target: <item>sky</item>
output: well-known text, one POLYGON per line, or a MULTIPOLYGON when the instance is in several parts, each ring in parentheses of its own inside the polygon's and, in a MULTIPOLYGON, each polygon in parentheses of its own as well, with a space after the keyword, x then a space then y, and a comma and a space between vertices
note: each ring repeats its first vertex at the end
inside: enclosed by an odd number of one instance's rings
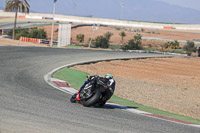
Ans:
MULTIPOLYGON (((191 8, 198 10, 200 10, 200 0, 156 0, 158 1, 162 1, 170 4, 177 5, 184 7, 191 8)), ((32 5, 32 8, 34 6, 41 1, 46 1, 46 3, 48 6, 46 9, 48 9, 48 7, 52 7, 51 6, 53 2, 53 0, 30 0, 30 5, 32 5)), ((6 0, 0 0, 0 7, 4 7, 4 1, 6 0)), ((77 1, 77 2, 80 0, 64 0, 67 1, 77 1)), ((123 3, 123 1, 126 1, 124 0, 115 0, 120 2, 123 3)), ((57 0, 57 2, 62 2, 62 0, 57 0)), ((73 6, 75 6, 74 4, 73 6)))
MULTIPOLYGON (((195 23, 200 23, 200 16, 200 7, 200 0, 57 0, 56 7, 56 13, 59 14, 71 15, 80 16, 89 16, 102 18, 121 19, 131 20, 146 21, 151 21, 155 22, 160 21, 167 22, 174 21, 172 22, 195 23), (163 16, 168 17, 170 19, 165 19, 163 16), (186 19, 190 19, 190 21, 185 21, 186 19), (164 14, 162 17, 161 13, 164 14), (185 14, 185 19, 184 17, 185 14)), ((53 0, 30 0, 31 12, 52 13, 53 7, 53 0)), ((5 0, 0 0, 0 9, 5 6, 5 0)))
POLYGON ((200 0, 159 0, 157 1, 162 1, 170 4, 177 5, 184 7, 190 8, 198 10, 200 10, 200 0))

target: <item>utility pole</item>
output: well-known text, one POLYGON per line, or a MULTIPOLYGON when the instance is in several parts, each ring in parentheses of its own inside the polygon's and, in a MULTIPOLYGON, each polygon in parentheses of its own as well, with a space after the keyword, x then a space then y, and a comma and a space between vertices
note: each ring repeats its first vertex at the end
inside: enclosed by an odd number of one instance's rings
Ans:
POLYGON ((100 25, 98 23, 97 25, 95 24, 94 23, 92 27, 93 31, 89 44, 88 48, 89 47, 90 49, 92 41, 94 36, 95 30, 97 30, 100 25))
POLYGON ((54 0, 53 14, 52 26, 51 39, 51 43, 50 47, 53 47, 53 43, 54 29, 54 19, 55 15, 56 5, 57 0, 54 0))

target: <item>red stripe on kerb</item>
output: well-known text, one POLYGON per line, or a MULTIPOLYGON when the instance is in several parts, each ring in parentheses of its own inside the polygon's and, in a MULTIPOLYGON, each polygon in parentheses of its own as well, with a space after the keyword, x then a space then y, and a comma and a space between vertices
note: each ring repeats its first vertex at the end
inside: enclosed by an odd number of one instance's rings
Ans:
POLYGON ((187 122, 179 120, 178 120, 171 118, 166 117, 153 114, 147 114, 143 113, 146 115, 159 118, 167 120, 176 122, 186 124, 195 124, 193 123, 187 122))
POLYGON ((68 83, 66 82, 54 81, 52 81, 53 83, 60 87, 70 87, 68 83))

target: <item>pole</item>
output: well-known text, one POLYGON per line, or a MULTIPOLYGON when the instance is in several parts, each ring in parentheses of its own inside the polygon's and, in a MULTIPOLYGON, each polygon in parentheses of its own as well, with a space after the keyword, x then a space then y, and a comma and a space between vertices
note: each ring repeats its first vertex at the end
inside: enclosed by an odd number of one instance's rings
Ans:
POLYGON ((50 47, 53 47, 53 42, 54 28, 54 20, 56 7, 56 1, 54 0, 54 4, 53 13, 53 18, 52 25, 51 38, 51 43, 50 47))
POLYGON ((93 31, 90 41, 88 48, 89 47, 90 49, 92 41, 95 31, 95 29, 93 27, 93 31))

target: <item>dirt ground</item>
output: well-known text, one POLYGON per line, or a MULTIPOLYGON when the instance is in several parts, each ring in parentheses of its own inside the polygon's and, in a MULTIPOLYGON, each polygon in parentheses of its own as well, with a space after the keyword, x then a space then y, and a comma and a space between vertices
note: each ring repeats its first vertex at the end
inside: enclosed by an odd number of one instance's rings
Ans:
MULTIPOLYGON (((97 36, 102 35, 109 31, 109 32, 113 33, 113 35, 110 40, 110 44, 123 44, 128 42, 128 40, 133 39, 134 35, 136 35, 138 33, 142 35, 144 37, 148 37, 165 39, 174 40, 182 40, 180 41, 188 40, 194 40, 192 39, 199 40, 200 42, 200 31, 196 31, 180 30, 182 31, 175 29, 171 30, 163 29, 150 29, 144 28, 116 27, 105 27, 101 26, 98 28, 99 29, 95 31, 94 38, 94 40, 97 36), (123 43, 120 35, 119 35, 121 31, 125 31, 126 33, 126 37, 124 37, 124 41, 123 43)), ((72 39, 72 43, 74 43, 78 44, 79 42, 76 41, 76 36, 79 34, 84 34, 85 36, 84 40, 84 44, 88 44, 89 42, 89 38, 91 38, 92 34, 93 31, 92 26, 85 26, 83 27, 74 28, 73 27, 71 37, 72 39)), ((163 44, 165 43, 161 41, 147 40, 142 40, 143 46, 147 46, 151 44, 154 48, 154 46, 159 48, 161 44, 163 44)), ((51 25, 49 26, 40 26, 37 28, 44 29, 47 33, 47 38, 50 39, 51 35, 51 25)), ((3 17, 1 18, 0 19, 0 23, 14 22, 14 18, 4 17, 3 17)), ((57 40, 58 38, 58 25, 55 25, 54 30, 54 40, 57 40)), ((23 21, 23 22, 27 21, 48 21, 46 20, 35 20, 22 18, 18 18, 18 22, 23 21)), ((180 44, 180 46, 183 46, 185 44, 180 44)), ((47 20, 50 22, 51 22, 51 20, 47 20)))
POLYGON ((93 75, 93 74, 104 75, 108 73, 113 74, 116 81, 116 86, 115 95, 119 96, 144 105, 160 109, 166 111, 190 117, 200 119, 200 86, 200 68, 199 70, 200 62, 200 58, 183 58, 177 57, 175 58, 161 58, 141 59, 125 61, 120 61, 102 62, 94 64, 86 65, 75 66, 72 68, 79 70, 87 72, 93 75))
MULTIPOLYGON (((111 35, 110 44, 122 44, 126 42, 127 44, 128 40, 133 39, 134 35, 138 34, 137 33, 142 35, 142 37, 146 37, 157 38, 172 40, 183 40, 181 41, 188 40, 198 39, 200 38, 200 34, 196 32, 191 31, 187 31, 167 30, 150 29, 132 28, 126 28, 106 27, 100 26, 98 30, 95 31, 93 39, 100 35, 104 35, 106 32, 110 32, 114 34, 113 35, 112 37, 111 35), (119 35, 121 31, 125 31, 126 35, 126 37, 124 37, 124 42, 122 42, 122 39, 120 35, 119 35)), ((72 42, 77 44, 80 42, 77 42, 76 37, 79 34, 84 34, 84 43, 89 43, 89 38, 91 38, 93 30, 91 26, 85 26, 72 29, 71 35, 72 41, 72 42)), ((144 47, 150 44, 153 46, 158 46, 165 43, 163 41, 145 40, 142 41, 144 47)), ((44 29, 47 33, 48 38, 52 37, 51 36, 51 26, 43 26, 37 28, 44 29)), ((57 40, 58 38, 58 25, 55 25, 54 34, 54 40, 57 40)), ((182 46, 185 44, 179 44, 182 46)))
POLYGON ((14 40, 5 38, 0 38, 0 45, 4 45, 17 46, 36 46, 47 47, 47 45, 45 44, 40 44, 28 42, 23 42, 18 40, 14 40))

